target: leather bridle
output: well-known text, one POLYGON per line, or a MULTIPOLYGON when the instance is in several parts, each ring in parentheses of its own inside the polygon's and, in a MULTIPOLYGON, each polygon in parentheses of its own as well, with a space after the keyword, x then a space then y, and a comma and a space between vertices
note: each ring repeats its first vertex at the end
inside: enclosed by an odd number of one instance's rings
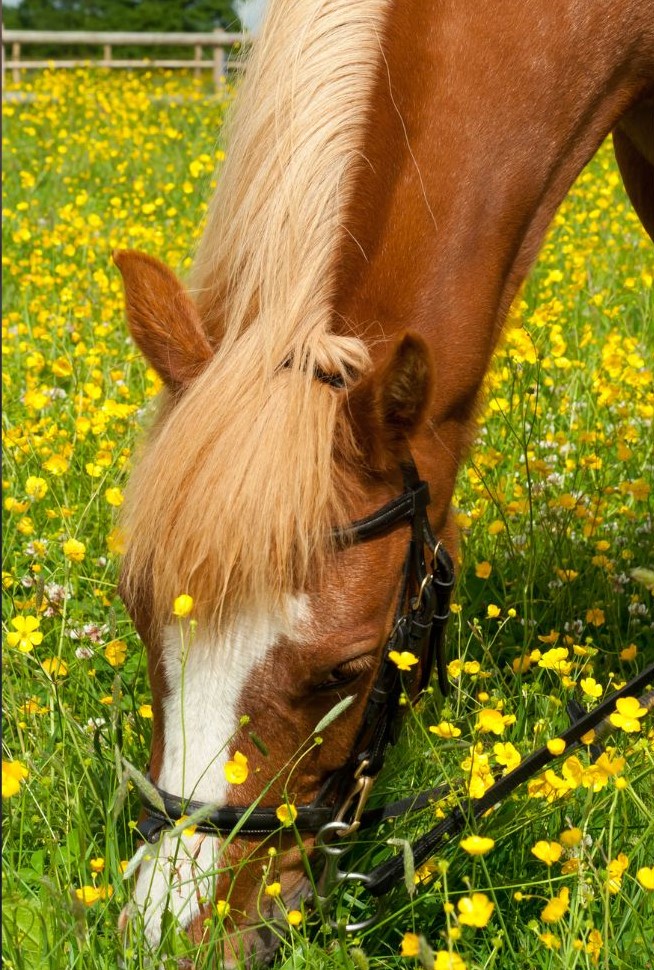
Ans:
MULTIPOLYGON (((313 803, 296 807, 295 827, 301 831, 316 832, 335 820, 341 824, 341 835, 354 833, 361 823, 365 805, 375 779, 381 770, 387 749, 397 738, 404 708, 401 698, 407 695, 414 699, 428 686, 435 665, 441 692, 445 695, 449 690, 444 653, 444 630, 449 614, 449 603, 454 581, 452 560, 440 541, 434 537, 427 514, 430 499, 428 484, 421 480, 412 457, 402 468, 404 491, 370 515, 354 522, 334 536, 343 546, 366 542, 382 536, 407 523, 412 527, 403 567, 401 590, 391 633, 384 647, 377 676, 369 695, 353 750, 348 762, 331 776, 313 803), (419 661, 413 670, 402 673, 389 654, 411 652, 419 661)), ((184 817, 207 807, 207 803, 186 799, 163 790, 149 780, 158 797, 158 805, 141 790, 143 815, 136 828, 146 842, 155 843, 164 830, 171 828, 184 817)), ((196 827, 197 831, 215 835, 238 827, 239 833, 263 835, 280 829, 280 822, 274 808, 228 806, 212 809, 196 827)), ((397 804, 389 807, 395 815, 397 804)))

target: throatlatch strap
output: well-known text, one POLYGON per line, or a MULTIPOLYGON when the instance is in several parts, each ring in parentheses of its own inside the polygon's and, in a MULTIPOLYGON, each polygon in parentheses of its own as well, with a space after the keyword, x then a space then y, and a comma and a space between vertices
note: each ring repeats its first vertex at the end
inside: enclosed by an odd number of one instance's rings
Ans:
MULTIPOLYGON (((466 799, 448 816, 411 846, 415 866, 419 867, 432 856, 443 841, 462 830, 469 819, 477 819, 556 757, 544 746, 531 754, 516 768, 500 779, 478 799, 466 799)), ((641 691, 654 679, 654 663, 646 668, 621 689, 606 698, 597 706, 559 736, 565 742, 567 751, 602 722, 615 708, 616 703, 620 698, 640 695, 641 691)), ((364 886, 375 898, 384 895, 402 881, 404 872, 404 859, 399 855, 376 867, 362 881, 364 886)))

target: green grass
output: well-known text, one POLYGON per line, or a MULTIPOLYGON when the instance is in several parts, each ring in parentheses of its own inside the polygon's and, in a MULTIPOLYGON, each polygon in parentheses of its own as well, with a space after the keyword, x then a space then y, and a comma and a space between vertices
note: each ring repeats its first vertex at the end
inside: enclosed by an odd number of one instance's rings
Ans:
MULTIPOLYGON (((126 341, 121 287, 108 255, 116 245, 146 249, 183 272, 211 189, 223 107, 187 78, 61 72, 34 80, 35 100, 6 109, 4 194, 5 510, 4 610, 8 633, 15 617, 39 616, 43 640, 29 652, 4 647, 4 760, 21 762, 28 771, 18 793, 3 800, 4 955, 7 968, 138 968, 148 964, 137 934, 124 949, 116 932, 117 916, 130 895, 120 867, 135 851, 136 792, 120 792, 120 757, 144 768, 150 744, 149 693, 143 648, 116 594, 115 507, 127 474, 142 408, 156 392, 157 380, 126 341), (106 896, 88 907, 74 893, 82 886, 104 889, 106 896), (50 677, 41 664, 55 657, 66 664, 67 674, 50 677), (70 559, 71 537, 85 545, 81 562, 70 559), (104 859, 103 870, 93 876, 91 860, 104 859)), ((495 769, 494 744, 510 741, 523 756, 565 729, 568 698, 593 706, 579 682, 592 675, 605 692, 654 659, 652 596, 631 571, 654 565, 652 523, 654 305, 651 245, 627 203, 607 145, 576 184, 552 228, 538 264, 516 305, 488 382, 488 397, 477 444, 460 477, 457 499, 463 541, 454 615, 448 633, 449 656, 466 662, 446 703, 429 694, 407 718, 406 730, 376 788, 378 801, 461 778, 471 745, 478 741, 495 769), (480 733, 475 725, 482 707, 516 717, 501 736, 480 733), (566 647, 569 670, 539 666, 537 653, 566 647), (446 720, 462 732, 447 741, 428 730, 446 720)), ((654 866, 652 723, 645 719, 638 735, 617 731, 606 741, 625 762, 618 784, 612 776, 596 791, 580 785, 552 802, 525 786, 477 826, 497 843, 488 856, 469 857, 454 839, 438 856, 416 894, 395 890, 378 927, 354 937, 321 926, 311 913, 281 941, 277 968, 391 968, 420 965, 418 958, 399 955, 404 933, 418 933, 435 951, 451 948, 472 968, 634 968, 654 965, 654 897, 635 878, 640 868, 654 866), (530 852, 538 840, 555 840, 569 826, 580 828, 584 840, 549 868, 530 852), (483 892, 496 906, 490 922, 482 928, 455 925, 461 896, 483 892), (567 886, 570 906, 561 920, 548 926, 540 917, 546 902, 567 886), (607 866, 622 854, 629 860, 617 892, 610 892, 607 866), (602 949, 588 952, 593 929, 601 934, 602 949)), ((434 809, 361 837, 351 854, 352 865, 363 872, 399 850, 386 840, 416 837, 434 824, 434 809)), ((371 911, 364 892, 347 890, 336 907, 337 919, 358 919, 371 911)), ((165 951, 193 950, 171 926, 165 951)), ((220 938, 218 916, 207 932, 220 938)))

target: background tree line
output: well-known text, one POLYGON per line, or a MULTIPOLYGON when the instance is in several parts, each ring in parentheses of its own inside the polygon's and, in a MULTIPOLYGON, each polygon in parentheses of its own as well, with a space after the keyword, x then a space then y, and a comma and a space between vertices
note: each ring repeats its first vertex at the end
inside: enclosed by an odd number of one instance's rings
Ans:
MULTIPOLYGON (((207 32, 217 28, 233 31, 242 31, 242 24, 232 0, 23 0, 15 7, 5 6, 2 14, 4 27, 12 29, 48 30, 80 30, 158 32, 207 32)), ((30 45, 26 52, 28 57, 97 57, 98 46, 85 48, 78 45, 68 48, 62 45, 30 45)), ((192 57, 191 48, 150 48, 116 47, 115 56, 140 54, 145 56, 192 57)))

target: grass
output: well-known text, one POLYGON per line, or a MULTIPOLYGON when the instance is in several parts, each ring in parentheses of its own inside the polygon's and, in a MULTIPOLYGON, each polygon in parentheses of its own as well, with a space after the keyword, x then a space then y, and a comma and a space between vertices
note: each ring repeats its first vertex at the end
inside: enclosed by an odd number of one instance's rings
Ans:
MULTIPOLYGON (((63 72, 38 76, 31 85, 34 101, 5 107, 4 392, 5 611, 3 776, 4 950, 6 968, 138 968, 148 964, 138 937, 123 947, 116 932, 117 916, 130 894, 122 870, 135 849, 136 792, 120 788, 120 756, 142 768, 148 759, 151 710, 143 648, 115 592, 120 540, 114 524, 142 410, 159 384, 126 339, 120 282, 108 259, 112 247, 142 247, 183 272, 211 189, 224 107, 186 77, 63 72)), ((455 690, 445 702, 430 694, 409 714, 404 734, 377 786, 376 798, 394 799, 449 778, 485 788, 489 772, 557 736, 567 725, 565 705, 572 696, 586 707, 654 659, 652 595, 635 570, 653 566, 652 516, 654 311, 651 246, 625 198, 608 145, 603 147, 557 215, 538 263, 514 308, 492 370, 477 445, 460 475, 457 501, 464 544, 448 644, 455 690)), ((417 892, 395 891, 377 928, 352 936, 321 926, 308 911, 284 938, 274 965, 279 968, 393 968, 419 966, 486 968, 624 968, 654 965, 654 896, 642 871, 654 866, 652 725, 645 717, 638 732, 615 731, 607 740, 610 759, 594 769, 583 749, 576 762, 560 758, 548 783, 526 785, 477 826, 496 841, 488 855, 469 856, 455 839, 420 872, 417 892), (540 841, 562 845, 561 859, 548 865, 531 852, 540 841)), ((413 838, 433 825, 434 808, 360 837, 351 864, 364 871, 399 850, 386 840, 413 838)), ((335 909, 337 919, 353 920, 371 913, 365 894, 348 888, 335 909)), ((192 953, 190 945, 170 926, 165 952, 192 953)), ((222 917, 218 913, 207 932, 218 940, 222 917)))

